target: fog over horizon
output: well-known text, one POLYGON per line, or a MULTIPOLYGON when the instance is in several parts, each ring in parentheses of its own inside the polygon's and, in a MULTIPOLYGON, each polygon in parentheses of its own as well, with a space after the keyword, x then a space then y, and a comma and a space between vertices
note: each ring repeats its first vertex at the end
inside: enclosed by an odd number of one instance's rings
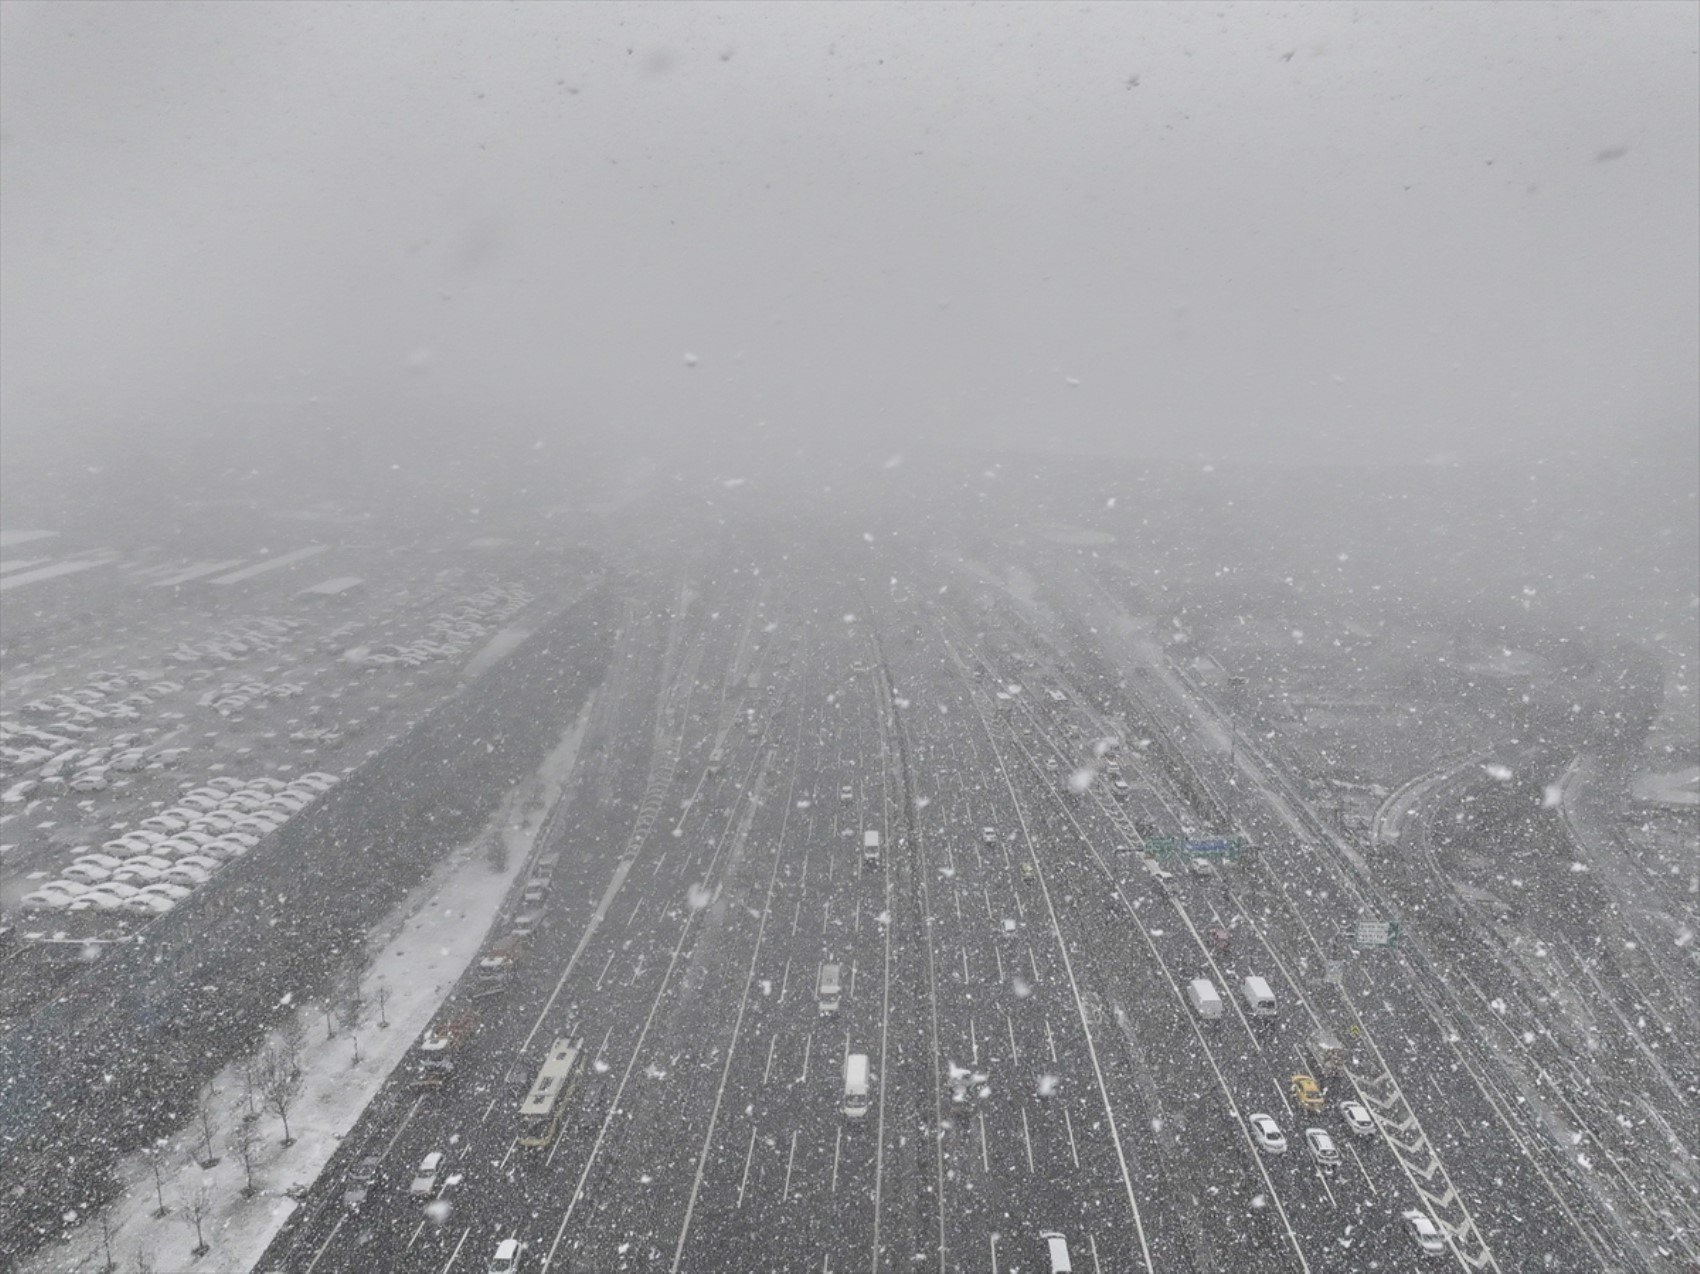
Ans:
POLYGON ((1693 457, 1698 418, 1696 9, 1688 5, 607 5, 14 3, 4 6, 3 419, 14 490, 35 475, 123 469, 169 487, 186 467, 258 466, 290 473, 444 459, 694 456, 1004 449, 1304 464, 1693 457))

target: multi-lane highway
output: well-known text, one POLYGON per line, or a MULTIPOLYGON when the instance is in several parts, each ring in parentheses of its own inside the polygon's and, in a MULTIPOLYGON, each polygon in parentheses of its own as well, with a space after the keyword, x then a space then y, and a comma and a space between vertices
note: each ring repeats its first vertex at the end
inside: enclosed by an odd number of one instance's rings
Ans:
MULTIPOLYGON (((1552 1121, 1586 1116, 1587 1095, 1529 1089, 1515 1058, 1541 1046, 1489 1038, 1424 945, 1354 954, 1342 937, 1355 920, 1388 913, 1374 863, 1319 822, 1290 778, 1244 739, 1220 746, 1231 725, 1147 644, 1116 641, 1105 595, 1082 591, 1062 626, 1015 606, 974 606, 948 571, 866 569, 867 585, 841 562, 793 562, 761 572, 697 572, 653 604, 629 603, 575 779, 536 851, 560 859, 534 931, 505 982, 470 969, 438 1018, 468 1022, 441 1088, 418 1089, 414 1063, 399 1068, 265 1256, 264 1271, 483 1270, 503 1238, 520 1239, 526 1269, 1031 1270, 1046 1268, 1046 1231, 1064 1235, 1076 1271, 1402 1270, 1425 1260, 1402 1214, 1417 1209, 1437 1227, 1436 1264, 1488 1270, 1664 1269, 1695 1258, 1693 1193, 1670 1181, 1627 1210, 1638 1167, 1621 1151, 1585 1165, 1552 1135, 1552 1121), (520 1105, 557 1039, 581 1049, 553 1121, 521 1125, 520 1105), (1205 875, 1142 847, 1236 836, 1252 849, 1205 875), (867 1113, 846 1115, 845 1057, 868 1058, 867 1113), (380 1176, 357 1208, 342 1198, 359 1159, 377 1155, 380 1176), (1324 1075, 1308 1042, 1335 1033, 1349 1056, 1344 1073, 1324 1075), (1290 1092, 1298 1073, 1324 1081, 1325 1107, 1305 1113, 1290 1092), (1284 1154, 1258 1147, 1250 1116, 1271 1115, 1287 1136, 1284 1154), (1240 989, 1255 974, 1275 990, 1276 1013, 1256 1015, 1240 989), (1220 1017, 1195 1012, 1186 988, 1204 977, 1221 992, 1220 1017), (842 992, 832 1012, 816 996, 822 964, 839 965, 842 992), (431 1153, 445 1156, 435 1182, 414 1193, 415 1168, 431 1153), (1360 1101, 1374 1128, 1355 1136, 1338 1107, 1360 1101), (1328 1132, 1339 1162, 1314 1155, 1305 1130, 1328 1132), (1090 653, 1074 637, 1106 634, 1090 653)), ((531 906, 516 896, 490 941, 531 906)))

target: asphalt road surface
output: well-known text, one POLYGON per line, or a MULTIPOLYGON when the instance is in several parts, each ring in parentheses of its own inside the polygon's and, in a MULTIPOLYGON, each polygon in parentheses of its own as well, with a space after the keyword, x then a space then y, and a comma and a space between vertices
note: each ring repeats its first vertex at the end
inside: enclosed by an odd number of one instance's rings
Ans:
MULTIPOLYGON (((897 588, 816 562, 779 572, 690 579, 667 604, 629 604, 576 776, 537 851, 562 855, 539 927, 504 984, 469 971, 438 1019, 473 1018, 442 1088, 416 1089, 414 1065, 400 1067, 265 1256, 266 1271, 479 1271, 507 1236, 523 1242, 527 1270, 1047 1270, 1043 1231, 1065 1235, 1077 1271, 1666 1269, 1696 1259, 1694 1186, 1637 1159, 1631 1133, 1582 1164, 1554 1126, 1613 1122, 1591 1092, 1575 1091, 1529 997, 1530 1039, 1493 1033, 1462 974, 1475 969, 1485 998, 1511 994, 1475 953, 1444 959, 1428 948, 1465 924, 1443 907, 1408 915, 1415 943, 1357 953, 1342 939, 1355 919, 1388 912, 1375 864, 1320 824, 1292 779, 1247 743, 1224 749, 1215 708, 1131 643, 1099 652, 1126 687, 1110 693, 1042 623, 974 605, 944 576, 897 588), (556 1039, 578 1041, 581 1061, 539 1146, 520 1145, 519 1104, 556 1039), (1240 836, 1256 850, 1204 877, 1175 858, 1158 879, 1137 852, 1144 842, 1240 836), (1350 1056, 1347 1074, 1320 1075, 1306 1042, 1320 1028, 1339 1034, 1350 1056), (844 1112, 846 1055, 866 1055, 872 1078, 866 1115, 844 1112), (357 1209, 342 1200, 357 1159, 381 1155, 382 1176, 357 1209), (1425 1260, 1400 1215, 1418 1208, 1439 1225, 1444 1251, 1425 1260), (1203 976, 1221 992, 1222 1016, 1205 1020, 1187 1003, 1186 984, 1203 976), (1275 990, 1276 1015, 1253 1016, 1239 989, 1255 973, 1275 990), (1300 1111, 1289 1084, 1301 1072, 1325 1081, 1324 1111, 1300 1111), (1285 1154, 1256 1147, 1251 1114, 1270 1114, 1288 1138, 1285 1154), (1375 1130, 1354 1136, 1337 1109, 1344 1098, 1371 1109, 1375 1130), (842 968, 836 1012, 816 1000, 822 962, 842 968), (427 1194, 410 1191, 416 1164, 439 1151, 445 1166, 427 1194), (1340 1162, 1319 1163, 1304 1130, 1329 1132, 1340 1162), (1115 773, 1094 744, 1118 737, 1115 773)), ((1693 1056, 1672 1062, 1674 1090, 1645 1083, 1646 1105, 1690 1146, 1693 1056)), ((1090 589, 1066 600, 1082 624, 1109 618, 1090 589)))

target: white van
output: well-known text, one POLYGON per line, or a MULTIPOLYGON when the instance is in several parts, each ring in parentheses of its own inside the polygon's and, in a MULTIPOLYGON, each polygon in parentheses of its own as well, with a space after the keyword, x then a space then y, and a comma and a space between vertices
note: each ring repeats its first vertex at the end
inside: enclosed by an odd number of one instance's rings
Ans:
POLYGON ((1187 993, 1188 999, 1199 1016, 1206 1019, 1220 1018, 1223 1013, 1223 1003, 1212 981, 1207 978, 1196 978, 1188 984, 1187 993))
POLYGON ((870 1077, 869 1059, 866 1053, 852 1053, 847 1055, 844 1065, 844 1091, 842 1112, 847 1118, 858 1119, 865 1117, 869 1109, 870 1077))
POLYGON ((1072 1274, 1072 1267, 1066 1238, 1062 1233, 1054 1231, 1044 1231, 1039 1235, 1047 1244, 1050 1274, 1072 1274))
POLYGON ((863 842, 863 857, 864 865, 872 867, 878 866, 880 862, 881 842, 880 833, 875 830, 864 831, 863 842))
POLYGON ((817 984, 817 999, 821 1016, 835 1014, 839 1008, 841 993, 841 965, 836 962, 823 962, 820 967, 817 984))
POLYGON ((1249 1011, 1255 1016, 1274 1017, 1277 1013, 1277 1007, 1274 995, 1266 980, 1260 976, 1252 975, 1244 979, 1242 992, 1249 1011))

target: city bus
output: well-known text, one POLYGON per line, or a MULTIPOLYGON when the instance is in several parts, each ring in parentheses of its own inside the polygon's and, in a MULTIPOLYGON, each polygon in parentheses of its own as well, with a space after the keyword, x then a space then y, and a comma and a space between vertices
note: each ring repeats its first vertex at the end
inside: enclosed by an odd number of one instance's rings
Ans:
POLYGON ((534 1082, 520 1105, 519 1114, 520 1129, 519 1144, 528 1147, 545 1147, 554 1140, 570 1093, 576 1081, 582 1049, 581 1040, 562 1038, 554 1042, 534 1082))

